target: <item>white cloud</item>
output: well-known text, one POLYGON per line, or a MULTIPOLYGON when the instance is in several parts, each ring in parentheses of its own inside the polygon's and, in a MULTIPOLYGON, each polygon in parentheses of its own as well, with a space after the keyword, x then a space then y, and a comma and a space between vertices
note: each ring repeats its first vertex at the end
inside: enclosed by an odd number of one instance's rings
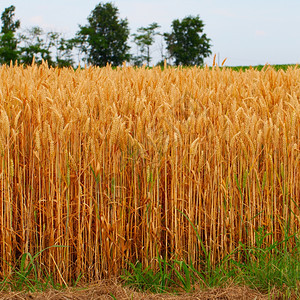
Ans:
POLYGON ((43 16, 39 15, 35 16, 33 16, 29 18, 30 24, 31 22, 33 26, 42 26, 44 25, 44 21, 43 16))
POLYGON ((44 30, 49 31, 53 31, 64 32, 68 32, 70 31, 70 27, 68 26, 57 26, 57 24, 50 23, 45 20, 44 16, 40 15, 35 15, 27 19, 27 22, 25 22, 25 27, 32 27, 36 26, 40 27, 44 30))
POLYGON ((267 35, 267 33, 263 30, 256 30, 255 33, 255 35, 259 37, 263 37, 267 35))
POLYGON ((236 17, 236 14, 231 11, 232 10, 224 9, 216 9, 214 12, 216 15, 225 17, 229 18, 233 18, 236 17))

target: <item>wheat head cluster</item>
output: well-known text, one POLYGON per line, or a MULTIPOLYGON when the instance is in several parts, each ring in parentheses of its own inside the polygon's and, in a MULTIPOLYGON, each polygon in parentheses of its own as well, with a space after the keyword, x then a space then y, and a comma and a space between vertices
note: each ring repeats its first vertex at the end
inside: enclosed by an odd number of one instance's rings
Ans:
POLYGON ((0 74, 0 277, 7 275, 22 253, 29 252, 33 254, 46 249, 38 258, 39 262, 60 281, 67 282, 82 274, 87 281, 119 274, 129 261, 155 266, 157 256, 193 261, 196 268, 201 268, 202 242, 213 264, 235 249, 240 242, 255 244, 255 231, 262 226, 274 234, 266 239, 266 243, 282 238, 284 226, 288 225, 291 234, 299 232, 300 226, 300 69, 290 68, 286 71, 277 71, 267 66, 260 72, 252 68, 242 73, 226 68, 157 68, 108 67, 103 68, 67 69, 49 68, 45 63, 40 66, 1 66, 0 74))

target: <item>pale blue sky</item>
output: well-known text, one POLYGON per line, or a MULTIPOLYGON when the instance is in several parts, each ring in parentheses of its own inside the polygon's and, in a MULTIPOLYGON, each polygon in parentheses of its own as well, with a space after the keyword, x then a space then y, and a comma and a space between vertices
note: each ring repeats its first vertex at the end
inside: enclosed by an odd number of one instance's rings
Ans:
MULTIPOLYGON (((139 27, 155 22, 161 24, 161 32, 169 32, 172 20, 177 18, 181 19, 189 15, 199 15, 205 24, 204 30, 212 41, 212 52, 220 55, 220 62, 227 56, 227 65, 252 65, 269 63, 274 64, 300 63, 300 19, 299 15, 300 9, 300 0, 186 0, 182 1, 176 0, 117 0, 112 1, 119 9, 121 19, 127 17, 132 34, 139 27)), ((1 14, 6 6, 15 5, 16 9, 16 17, 20 19, 22 29, 37 25, 47 30, 56 30, 65 33, 67 37, 73 36, 78 29, 78 24, 85 25, 87 17, 94 8, 101 1, 93 0, 11 0, 0 0, 0 8, 1 14)), ((160 59, 159 42, 153 49, 153 55, 155 59, 160 59)), ((207 64, 212 64, 212 57, 205 60, 207 64)))

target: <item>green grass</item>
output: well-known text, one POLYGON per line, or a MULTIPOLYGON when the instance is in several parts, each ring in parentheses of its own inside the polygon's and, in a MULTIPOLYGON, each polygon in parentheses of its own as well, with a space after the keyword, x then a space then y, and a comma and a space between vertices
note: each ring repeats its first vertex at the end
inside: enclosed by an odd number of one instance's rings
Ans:
POLYGON ((291 253, 288 249, 287 245, 290 239, 295 238, 294 234, 286 238, 280 242, 275 242, 269 245, 264 245, 264 239, 271 234, 266 232, 265 228, 260 228, 256 233, 256 245, 250 246, 241 243, 239 250, 242 254, 242 258, 241 261, 232 260, 235 266, 234 270, 234 278, 236 283, 244 283, 253 288, 257 288, 264 292, 268 292, 274 288, 289 293, 293 291, 297 293, 300 296, 298 283, 300 278, 300 253, 299 240, 296 238, 296 246, 291 253))
MULTIPOLYGON (((0 283, 0 291, 26 291, 33 292, 44 291, 49 288, 58 289, 62 289, 67 286, 56 283, 53 278, 53 274, 49 273, 45 267, 41 266, 38 262, 38 257, 46 250, 50 248, 57 247, 65 247, 63 246, 53 246, 44 249, 33 255, 28 252, 21 255, 15 266, 11 266, 11 272, 8 274, 6 274, 0 283)), ((80 278, 79 276, 72 286, 76 286, 80 278)))
MULTIPOLYGON (((274 289, 282 299, 290 299, 292 295, 300 297, 299 285, 300 281, 300 241, 296 235, 285 236, 284 241, 268 244, 266 239, 272 237, 273 232, 267 232, 265 228, 261 227, 255 232, 255 245, 246 245, 241 243, 233 252, 213 267, 210 260, 210 253, 205 252, 202 258, 203 266, 202 271, 199 271, 194 268, 192 263, 189 264, 183 261, 172 260, 168 261, 157 257, 160 269, 155 271, 149 268, 143 268, 141 263, 134 264, 129 263, 131 271, 125 270, 122 277, 124 284, 134 288, 140 291, 147 291, 159 293, 183 291, 188 292, 193 291, 195 284, 203 288, 221 286, 226 286, 229 280, 237 285, 246 285, 267 294, 274 293, 274 289), (296 245, 292 251, 288 251, 288 243, 293 238, 296 245), (240 257, 239 261, 235 257, 240 257)), ((180 212, 186 217, 193 227, 202 245, 204 245, 194 226, 185 214, 180 212)), ((285 228, 285 233, 289 232, 285 228)))

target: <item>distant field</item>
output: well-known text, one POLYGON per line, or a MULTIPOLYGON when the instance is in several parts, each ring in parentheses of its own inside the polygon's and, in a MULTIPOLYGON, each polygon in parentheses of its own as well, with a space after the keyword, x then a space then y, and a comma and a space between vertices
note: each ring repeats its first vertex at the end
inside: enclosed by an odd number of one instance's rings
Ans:
POLYGON ((286 71, 289 68, 299 68, 299 66, 295 64, 283 64, 281 65, 267 65, 245 66, 239 66, 229 67, 231 66, 225 67, 232 69, 236 71, 240 71, 240 70, 244 71, 249 69, 252 68, 255 70, 256 70, 260 71, 269 66, 275 70, 278 71, 278 70, 282 70, 286 71))
MULTIPOLYGON (((226 63, 225 66, 219 66, 220 69, 225 69, 223 68, 230 69, 231 69, 235 71, 243 71, 251 69, 255 70, 260 71, 264 70, 268 68, 271 68, 276 71, 281 70, 285 71, 289 69, 298 68, 300 67, 298 64, 285 64, 271 65, 267 64, 265 65, 256 65, 250 66, 252 65, 234 66, 226 66, 226 63)), ((194 68, 193 66, 189 66, 179 67, 174 66, 173 68, 175 69, 177 68, 181 68, 185 69, 194 68)), ((154 67, 148 67, 148 69, 152 69, 154 67)), ((209 66, 209 69, 211 69, 214 67, 209 66)), ((200 68, 204 68, 207 66, 204 66, 200 68)), ((162 68, 163 70, 163 66, 161 66, 162 68)))

